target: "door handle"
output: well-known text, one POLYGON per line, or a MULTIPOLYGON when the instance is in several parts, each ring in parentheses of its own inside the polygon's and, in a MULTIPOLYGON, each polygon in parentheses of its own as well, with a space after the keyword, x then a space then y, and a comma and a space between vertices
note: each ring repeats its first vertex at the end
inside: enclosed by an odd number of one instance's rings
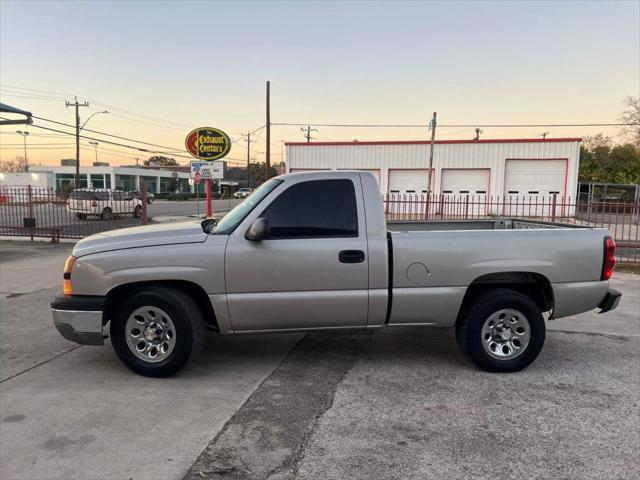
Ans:
POLYGON ((363 251, 357 250, 344 250, 339 252, 339 261, 342 263, 362 263, 365 259, 365 255, 363 251))

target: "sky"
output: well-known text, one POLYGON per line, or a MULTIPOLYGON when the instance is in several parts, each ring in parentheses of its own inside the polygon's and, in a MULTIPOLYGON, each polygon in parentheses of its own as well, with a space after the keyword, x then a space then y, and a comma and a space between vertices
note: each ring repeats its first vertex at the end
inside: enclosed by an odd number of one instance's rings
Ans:
MULTIPOLYGON (((33 112, 36 116, 73 125, 75 113, 64 104, 75 96, 91 105, 80 109, 83 122, 92 112, 110 110, 92 117, 85 127, 182 151, 186 134, 196 126, 219 127, 236 140, 229 155, 230 163, 245 164, 247 151, 242 135, 265 124, 265 81, 271 81, 271 121, 277 123, 372 124, 426 124, 434 111, 438 112, 437 140, 474 138, 474 127, 454 128, 443 125, 614 123, 619 121, 625 95, 640 96, 640 1, 572 2, 308 2, 267 1, 255 2, 12 1, 0 0, 0 102, 33 112)), ((30 126, 27 155, 30 163, 53 164, 75 155, 74 137, 30 126)), ((427 138, 427 128, 353 128, 317 127, 316 140, 418 140, 427 138)), ((548 130, 550 138, 598 134, 619 135, 617 127, 484 128, 480 138, 533 138, 548 130)), ((115 165, 130 164, 151 154, 100 142, 97 148, 98 159, 115 165)), ((282 159, 283 141, 304 141, 300 126, 272 126, 271 153, 274 163, 282 159)), ((0 132, 0 161, 23 155, 22 140, 14 127, 1 127, 0 132)), ((265 148, 264 129, 253 134, 251 159, 263 161, 265 148)), ((82 140, 81 166, 95 160, 94 147, 82 140)), ((72 132, 72 128, 36 119, 35 124, 72 132)), ((110 138, 110 140, 144 148, 144 144, 110 138)))

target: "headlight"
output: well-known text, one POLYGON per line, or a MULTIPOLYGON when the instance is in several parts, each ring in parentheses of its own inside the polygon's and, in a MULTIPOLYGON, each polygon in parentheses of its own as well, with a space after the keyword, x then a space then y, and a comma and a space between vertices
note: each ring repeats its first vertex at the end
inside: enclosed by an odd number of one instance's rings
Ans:
POLYGON ((72 292, 71 281, 71 274, 73 266, 77 258, 73 256, 69 256, 66 261, 64 266, 63 279, 63 293, 67 296, 71 296, 72 292))

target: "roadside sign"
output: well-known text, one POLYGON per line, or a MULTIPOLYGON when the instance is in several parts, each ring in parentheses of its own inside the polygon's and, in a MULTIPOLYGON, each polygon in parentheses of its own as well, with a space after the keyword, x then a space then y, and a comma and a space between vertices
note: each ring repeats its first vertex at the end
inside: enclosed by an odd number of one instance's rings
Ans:
POLYGON ((191 131, 187 136, 185 140, 185 146, 187 151, 194 157, 202 160, 211 161, 222 158, 228 154, 231 148, 231 141, 228 135, 224 132, 218 129, 211 127, 201 127, 191 131))
POLYGON ((196 171, 192 180, 193 180, 196 185, 201 183, 202 177, 202 173, 201 175, 200 171, 196 171))
POLYGON ((191 172, 190 177, 196 179, 196 174, 200 174, 200 178, 205 180, 216 179, 222 179, 224 172, 224 162, 220 161, 191 161, 191 172))
POLYGON ((205 184, 207 217, 211 217, 213 213, 212 208, 211 199, 212 179, 223 179, 224 163, 214 161, 226 156, 229 152, 231 148, 231 141, 228 135, 224 132, 218 129, 210 127, 202 127, 193 130, 186 136, 185 143, 186 150, 194 157, 205 162, 191 162, 191 173, 190 177, 195 179, 195 174, 198 173, 201 179, 206 180, 205 184))

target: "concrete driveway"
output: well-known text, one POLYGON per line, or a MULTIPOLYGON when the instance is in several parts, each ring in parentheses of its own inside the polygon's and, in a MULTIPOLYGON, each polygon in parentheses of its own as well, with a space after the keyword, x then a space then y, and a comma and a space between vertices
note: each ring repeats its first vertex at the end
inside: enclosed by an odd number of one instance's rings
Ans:
POLYGON ((78 346, 63 339, 53 328, 48 309, 49 298, 60 288, 61 269, 72 245, 31 244, 24 242, 0 242, 0 479, 122 479, 181 478, 209 442, 256 388, 276 367, 301 336, 294 334, 234 338, 210 335, 205 346, 205 353, 195 365, 174 378, 162 380, 140 377, 123 368, 108 343, 105 347, 78 346))
POLYGON ((637 479, 640 459, 640 276, 618 273, 611 284, 625 295, 618 309, 605 315, 589 313, 548 323, 547 340, 541 355, 526 371, 510 374, 493 374, 479 371, 459 353, 452 330, 402 328, 350 333, 329 332, 308 334, 252 396, 199 458, 187 477, 191 480, 204 478, 261 479, 525 479, 637 479))
POLYGON ((538 360, 527 370, 513 374, 490 374, 477 370, 458 352, 451 330, 392 328, 386 330, 236 337, 210 336, 200 361, 171 379, 149 379, 134 375, 120 365, 109 345, 102 347, 77 346, 62 339, 51 325, 47 301, 59 287, 62 264, 71 246, 0 242, 0 477, 4 479, 220 479, 348 479, 503 478, 631 479, 640 463, 640 276, 618 273, 611 283, 625 295, 618 309, 606 315, 589 313, 548 323, 547 342, 538 360))

